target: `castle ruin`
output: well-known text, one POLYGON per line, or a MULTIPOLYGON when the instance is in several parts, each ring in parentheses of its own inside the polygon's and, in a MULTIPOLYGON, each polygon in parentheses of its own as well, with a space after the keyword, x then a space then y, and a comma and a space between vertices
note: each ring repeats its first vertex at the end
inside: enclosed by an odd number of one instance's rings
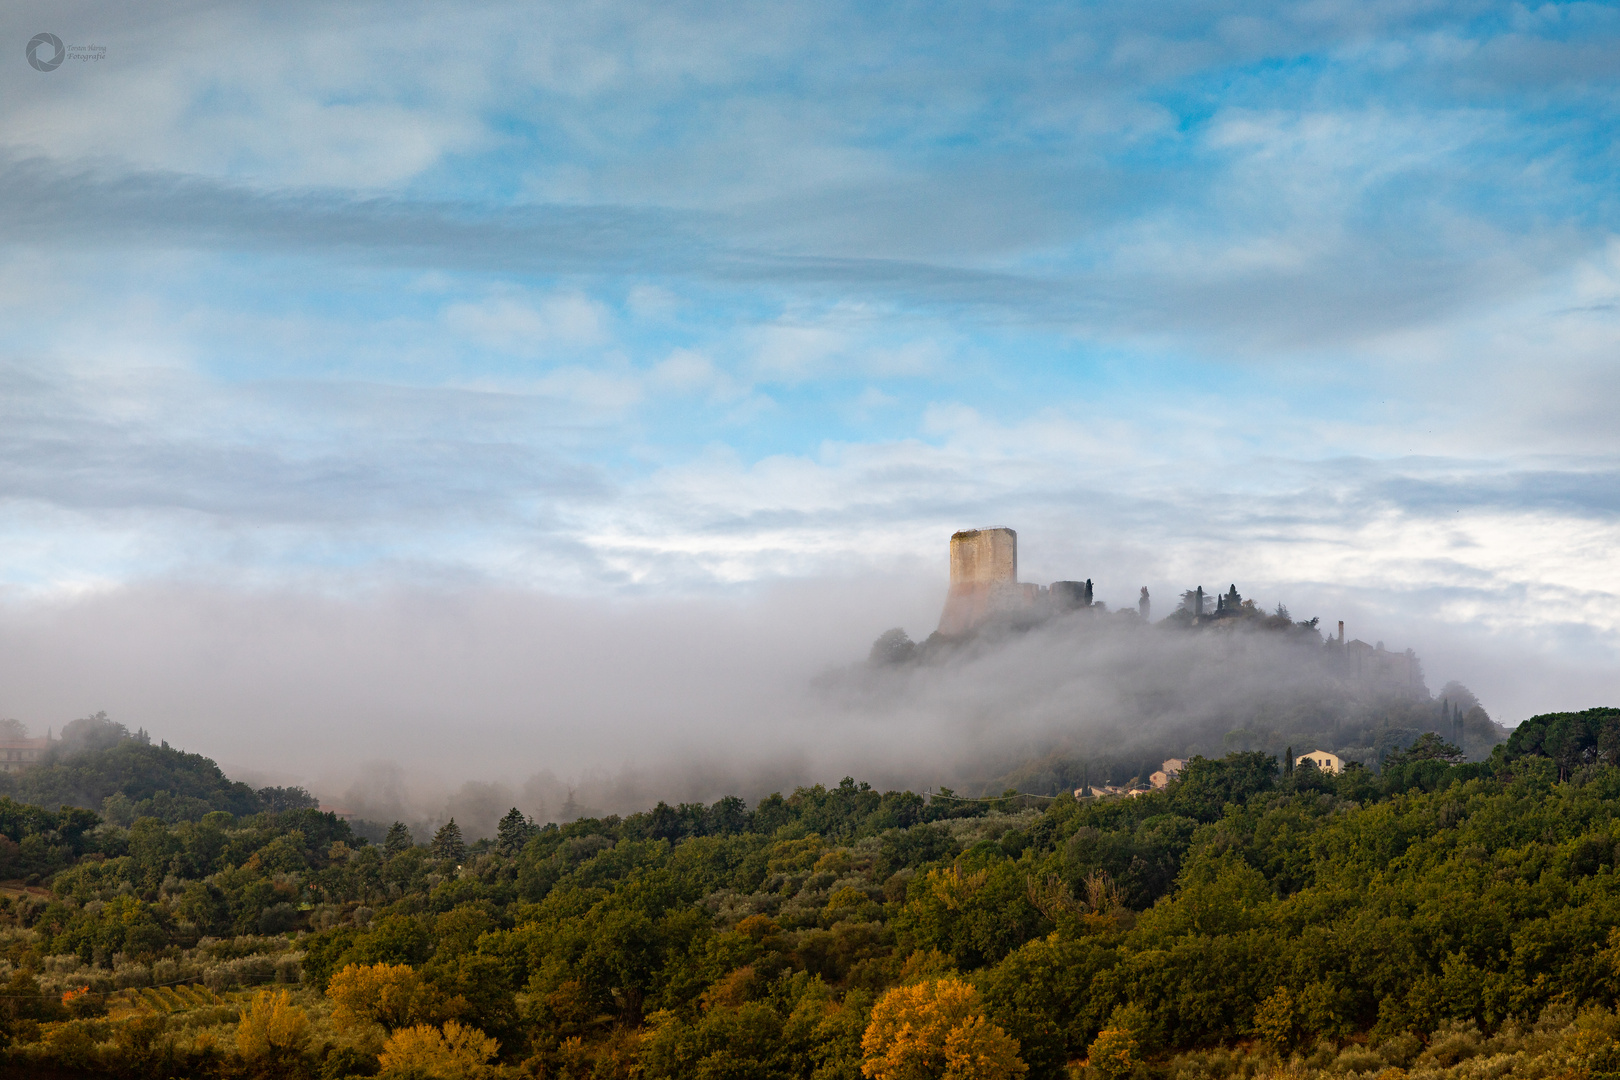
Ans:
POLYGON ((1017 576, 1017 533, 1008 527, 958 531, 950 539, 950 586, 938 631, 948 636, 956 636, 967 632, 997 613, 1014 609, 1022 598, 1017 576))
POLYGON ((1031 612, 1043 605, 1062 611, 1093 605, 1092 581, 1059 581, 1047 586, 1018 582, 1017 533, 1010 528, 988 528, 954 532, 950 542, 950 587, 937 632, 949 638, 962 635, 990 620, 1031 612))

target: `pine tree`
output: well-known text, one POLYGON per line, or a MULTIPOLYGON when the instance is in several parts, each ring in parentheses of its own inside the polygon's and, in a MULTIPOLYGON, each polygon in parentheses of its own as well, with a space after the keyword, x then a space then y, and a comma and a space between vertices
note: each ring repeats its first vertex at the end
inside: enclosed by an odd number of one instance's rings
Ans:
POLYGON ((414 847, 414 838, 409 829, 403 822, 395 821, 389 828, 384 841, 384 852, 387 857, 394 857, 414 847))
POLYGON ((1284 764, 1284 776, 1292 776, 1294 769, 1294 762, 1295 760, 1291 745, 1286 748, 1286 756, 1284 764))
POLYGON ((435 859, 447 859, 459 863, 465 858, 467 848, 460 829, 453 817, 436 832, 431 845, 431 852, 435 859))
POLYGON ((500 853, 509 857, 517 856, 537 830, 535 825, 514 807, 502 818, 497 827, 496 847, 500 853))

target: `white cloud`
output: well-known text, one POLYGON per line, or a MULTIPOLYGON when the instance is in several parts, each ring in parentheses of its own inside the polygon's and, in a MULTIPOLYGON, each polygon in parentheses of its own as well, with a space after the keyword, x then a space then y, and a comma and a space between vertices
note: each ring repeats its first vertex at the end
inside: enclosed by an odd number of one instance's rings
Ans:
POLYGON ((641 380, 626 372, 579 366, 568 366, 555 369, 533 381, 530 387, 542 394, 609 415, 618 416, 642 400, 644 391, 641 380))
POLYGON ((549 347, 599 345, 609 340, 609 315, 604 305, 578 292, 533 297, 520 293, 501 291, 484 300, 451 304, 445 309, 444 318, 448 328, 486 347, 520 356, 542 356, 549 347))
MULTIPOLYGON (((713 404, 747 408, 747 399, 754 395, 751 387, 720 368, 704 353, 687 348, 676 348, 663 360, 653 366, 647 374, 648 387, 654 392, 681 396, 700 395, 713 404)), ((735 423, 742 415, 732 411, 731 420, 735 423)))
POLYGON ((626 295, 626 306, 632 316, 640 320, 653 321, 667 320, 680 309, 680 299, 672 290, 655 285, 639 284, 632 287, 626 295))
POLYGON ((849 403, 845 410, 847 416, 857 421, 867 421, 879 414, 898 405, 900 399, 874 386, 867 386, 849 403))
POLYGON ((796 312, 748 328, 740 335, 742 346, 747 350, 749 370, 758 381, 793 385, 825 379, 854 378, 919 378, 938 373, 945 363, 946 348, 929 334, 937 328, 923 327, 866 303, 844 301, 817 312, 796 312))
POLYGON ((830 327, 779 323, 762 327, 753 332, 754 346, 751 365, 759 378, 772 381, 797 382, 828 375, 849 343, 846 335, 830 327))
MULTIPOLYGON (((107 61, 51 80, 29 79, 8 65, 1 76, 9 104, 0 126, 0 144, 69 160, 118 160, 133 167, 228 177, 265 185, 336 185, 365 191, 394 187, 438 164, 447 155, 490 145, 493 139, 475 110, 490 90, 471 54, 478 28, 465 40, 409 19, 377 23, 372 11, 306 7, 278 20, 243 5, 136 18, 78 4, 78 11, 57 11, 49 18, 65 32, 98 37, 107 48, 107 61)), ((14 11, 0 22, 9 35, 41 16, 14 11)))
POLYGON ((669 356, 654 367, 650 378, 657 385, 679 392, 709 389, 721 376, 707 356, 692 350, 679 348, 672 351, 669 356))

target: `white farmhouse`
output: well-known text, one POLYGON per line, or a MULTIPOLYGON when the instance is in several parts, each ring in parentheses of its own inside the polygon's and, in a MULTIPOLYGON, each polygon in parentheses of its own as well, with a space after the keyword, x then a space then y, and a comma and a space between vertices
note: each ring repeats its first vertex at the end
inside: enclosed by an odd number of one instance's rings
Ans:
POLYGON ((1298 756, 1295 760, 1295 767, 1308 760, 1314 763, 1315 767, 1324 772, 1337 774, 1343 771, 1344 764, 1341 758, 1327 751, 1318 750, 1298 756))

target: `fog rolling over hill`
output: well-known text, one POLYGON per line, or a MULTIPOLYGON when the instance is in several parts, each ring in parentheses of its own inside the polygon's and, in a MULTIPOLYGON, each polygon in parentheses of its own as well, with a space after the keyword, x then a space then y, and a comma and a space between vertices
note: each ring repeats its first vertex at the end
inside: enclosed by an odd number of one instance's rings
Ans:
MULTIPOLYGON (((1175 618, 1173 591, 1155 586, 1155 621, 1101 607, 985 626, 949 648, 929 644, 913 657, 866 658, 873 637, 898 622, 922 640, 938 623, 945 594, 936 561, 932 570, 774 586, 743 597, 603 602, 486 590, 392 592, 347 599, 277 592, 246 597, 208 589, 120 590, 50 609, 13 610, 0 627, 5 712, 39 734, 94 711, 219 762, 229 777, 255 786, 300 785, 367 819, 428 825, 452 815, 478 836, 514 805, 542 820, 738 795, 750 798, 849 775, 885 788, 1054 791, 1086 780, 1124 782, 1165 757, 1248 748, 1334 749, 1362 761, 1427 727, 1443 725, 1439 695, 1469 711, 1473 696, 1440 690, 1457 672, 1417 661, 1411 687, 1352 673, 1314 629, 1275 624, 1275 605, 1295 592, 1270 586, 1244 619, 1213 616, 1194 628, 1175 618)), ((1387 614, 1380 623, 1393 663, 1409 643, 1447 640, 1428 625, 1405 637, 1387 614)), ((1478 757, 1498 735, 1471 718, 1467 750, 1478 757)), ((1110 600, 1134 599, 1135 584, 1108 589, 1110 600)))
POLYGON ((1110 612, 1102 605, 992 620, 955 638, 934 634, 919 645, 898 629, 882 634, 865 660, 821 673, 797 696, 783 696, 764 725, 781 739, 774 753, 742 739, 648 765, 564 775, 542 770, 520 784, 471 780, 432 807, 398 767, 377 766, 346 789, 344 805, 370 819, 454 817, 480 836, 513 804, 542 821, 637 811, 656 801, 707 802, 735 793, 753 802, 772 791, 849 776, 883 787, 995 795, 1008 788, 1051 795, 1084 784, 1123 784, 1147 778, 1164 757, 1221 756, 1234 750, 1261 750, 1279 757, 1324 749, 1370 768, 1430 731, 1455 744, 1472 760, 1482 760, 1508 736, 1467 688, 1454 681, 1431 693, 1420 656, 1321 634, 1314 624, 1234 598, 1233 612, 1196 618, 1186 607, 1155 623, 1130 610, 1110 612))
MULTIPOLYGON (((1074 611, 1030 627, 988 626, 965 640, 932 639, 920 646, 892 635, 879 640, 868 663, 820 680, 824 697, 879 741, 886 732, 936 731, 940 737, 913 745, 909 762, 918 775, 932 772, 972 789, 998 788, 1001 783, 1044 794, 1083 783, 1120 783, 1149 775, 1163 757, 1218 756, 1233 750, 1262 750, 1278 755, 1324 749, 1371 767, 1424 732, 1436 731, 1479 760, 1507 735, 1461 684, 1451 683, 1431 696, 1418 656, 1324 638, 1312 625, 1250 609, 1248 616, 1196 626, 1189 617, 1147 624, 1133 612, 1074 611)), ((889 744, 881 750, 892 762, 908 751, 889 744)))

